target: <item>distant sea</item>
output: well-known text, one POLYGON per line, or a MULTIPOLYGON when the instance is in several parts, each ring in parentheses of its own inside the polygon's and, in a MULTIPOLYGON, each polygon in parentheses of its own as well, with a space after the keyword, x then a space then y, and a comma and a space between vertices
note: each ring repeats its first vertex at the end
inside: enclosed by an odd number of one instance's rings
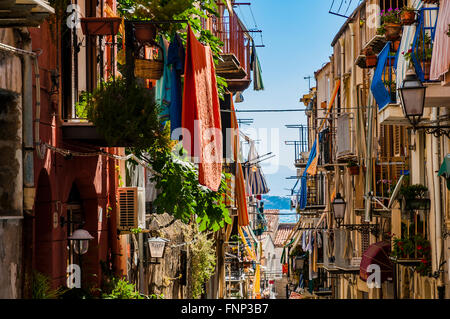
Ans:
POLYGON ((280 216, 279 219, 280 223, 296 223, 298 220, 298 215, 296 214, 294 209, 290 211, 290 198, 283 196, 278 196, 264 195, 262 199, 265 209, 280 209, 280 215, 285 214, 289 214, 291 215, 280 216))

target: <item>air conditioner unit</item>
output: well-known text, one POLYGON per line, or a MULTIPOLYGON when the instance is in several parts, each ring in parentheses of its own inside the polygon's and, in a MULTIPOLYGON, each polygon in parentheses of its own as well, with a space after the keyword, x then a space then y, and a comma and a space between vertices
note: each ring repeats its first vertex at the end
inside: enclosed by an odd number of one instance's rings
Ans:
POLYGON ((145 228, 145 189, 141 187, 121 187, 117 189, 117 229, 121 234, 127 233, 131 233, 131 229, 134 229, 139 227, 143 229, 145 228))

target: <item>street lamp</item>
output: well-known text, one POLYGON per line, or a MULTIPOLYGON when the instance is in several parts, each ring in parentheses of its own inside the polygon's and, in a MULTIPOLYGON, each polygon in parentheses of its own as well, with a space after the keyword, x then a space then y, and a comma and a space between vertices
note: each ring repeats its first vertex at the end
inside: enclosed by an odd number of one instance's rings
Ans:
POLYGON ((426 95, 426 88, 417 76, 413 68, 410 68, 407 72, 406 76, 399 90, 402 108, 405 115, 413 126, 414 131, 420 129, 424 129, 426 133, 435 135, 437 137, 445 135, 450 138, 450 126, 446 125, 439 125, 440 120, 434 121, 437 124, 432 126, 418 125, 423 115, 426 95))
POLYGON ((83 229, 78 229, 73 232, 73 233, 68 239, 72 241, 73 246, 75 253, 81 256, 87 252, 89 245, 89 240, 91 240, 95 238, 89 234, 89 232, 83 229))
POLYGON ((399 90, 402 107, 405 114, 413 126, 415 130, 423 114, 425 102, 425 98, 426 88, 417 76, 414 70, 411 67, 407 72, 406 76, 399 90))
MULTIPOLYGON (((150 252, 150 257, 158 259, 159 258, 163 258, 165 250, 165 246, 166 244, 169 240, 157 237, 153 237, 148 239, 149 248, 150 252)), ((159 264, 159 262, 151 262, 149 263, 159 264)))
POLYGON ((346 206, 346 202, 342 197, 340 193, 337 193, 335 198, 332 203, 332 207, 334 216, 337 226, 337 228, 344 227, 350 231, 355 230, 362 233, 371 233, 377 237, 379 230, 377 224, 342 224, 345 216, 346 206))
POLYGON ((89 234, 89 232, 83 229, 77 229, 68 238, 72 243, 74 251, 79 257, 80 277, 81 279, 82 271, 82 255, 86 253, 88 251, 89 245, 89 241, 95 238, 89 234))
POLYGON ((344 199, 342 197, 340 193, 337 193, 335 198, 332 203, 332 204, 334 216, 339 229, 340 224, 343 222, 345 214, 346 207, 346 203, 344 199))

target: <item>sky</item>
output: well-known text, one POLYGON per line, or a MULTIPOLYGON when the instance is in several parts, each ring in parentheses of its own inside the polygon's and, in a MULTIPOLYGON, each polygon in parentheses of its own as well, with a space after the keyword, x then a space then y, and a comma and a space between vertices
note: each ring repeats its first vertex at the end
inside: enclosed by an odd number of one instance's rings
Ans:
MULTIPOLYGON (((261 29, 265 47, 256 49, 261 65, 264 91, 253 91, 253 83, 247 90, 243 92, 244 102, 235 104, 236 110, 269 109, 304 109, 305 105, 298 100, 309 91, 308 82, 304 77, 311 76, 327 62, 332 53, 331 42, 346 19, 329 13, 332 0, 253 0, 251 4, 251 12, 248 6, 238 6, 235 10, 248 29, 261 29), (252 12, 257 25, 253 22, 252 12)), ((287 180, 286 177, 297 175, 294 166, 294 146, 286 146, 284 142, 298 140, 298 130, 284 128, 289 124, 306 124, 306 117, 304 112, 284 112, 280 113, 237 113, 238 119, 253 119, 254 123, 250 125, 240 125, 241 130, 254 140, 261 140, 256 146, 260 156, 272 152, 276 157, 260 163, 271 191, 269 195, 285 196, 290 195, 290 190, 294 185, 296 180, 287 180)), ((260 34, 252 33, 257 46, 262 44, 260 34)), ((315 87, 315 80, 311 78, 311 87, 315 87)))

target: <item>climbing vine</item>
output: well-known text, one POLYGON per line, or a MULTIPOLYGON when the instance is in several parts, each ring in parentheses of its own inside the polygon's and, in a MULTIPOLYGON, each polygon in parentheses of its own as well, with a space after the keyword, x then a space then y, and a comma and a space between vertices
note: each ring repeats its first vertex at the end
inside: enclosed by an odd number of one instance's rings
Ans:
POLYGON ((190 231, 185 232, 185 240, 189 242, 190 262, 190 275, 189 288, 191 297, 195 299, 200 298, 203 293, 205 293, 203 286, 211 277, 214 273, 216 262, 216 254, 213 240, 209 238, 209 234, 204 232, 200 232, 195 224, 190 227, 190 231))
POLYGON ((219 190, 215 192, 199 184, 198 179, 198 171, 194 164, 184 160, 181 156, 184 151, 180 149, 178 155, 174 154, 168 147, 153 147, 145 153, 138 153, 137 156, 150 164, 154 171, 159 174, 152 176, 152 181, 156 183, 156 188, 161 191, 153 203, 158 214, 168 213, 188 224, 194 216, 200 231, 209 230, 216 231, 231 223, 229 212, 225 205, 224 200, 226 195, 227 187, 225 180, 225 174, 223 174, 219 190))

